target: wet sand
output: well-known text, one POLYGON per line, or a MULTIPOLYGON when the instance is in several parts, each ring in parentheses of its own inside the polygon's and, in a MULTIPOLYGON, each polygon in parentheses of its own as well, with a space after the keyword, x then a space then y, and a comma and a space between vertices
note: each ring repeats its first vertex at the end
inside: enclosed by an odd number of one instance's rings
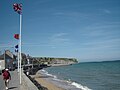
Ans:
POLYGON ((66 89, 62 89, 62 88, 55 85, 51 82, 48 81, 44 78, 49 78, 46 76, 44 76, 39 73, 40 74, 36 73, 36 75, 32 75, 31 77, 35 78, 35 80, 43 86, 47 88, 49 89, 47 90, 64 90, 66 89))

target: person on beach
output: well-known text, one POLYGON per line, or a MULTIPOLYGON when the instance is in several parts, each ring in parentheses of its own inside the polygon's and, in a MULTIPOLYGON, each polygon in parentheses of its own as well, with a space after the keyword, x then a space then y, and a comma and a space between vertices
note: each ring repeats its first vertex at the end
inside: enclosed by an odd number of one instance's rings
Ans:
POLYGON ((6 89, 7 90, 8 90, 9 79, 10 80, 11 80, 11 76, 8 69, 5 69, 3 73, 3 79, 5 83, 6 89))

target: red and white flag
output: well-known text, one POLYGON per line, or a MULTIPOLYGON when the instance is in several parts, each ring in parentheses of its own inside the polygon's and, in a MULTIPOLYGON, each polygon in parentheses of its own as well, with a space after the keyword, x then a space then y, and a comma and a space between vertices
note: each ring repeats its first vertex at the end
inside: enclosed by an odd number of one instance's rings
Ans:
POLYGON ((13 7, 14 11, 18 13, 18 14, 22 14, 22 4, 20 3, 21 4, 15 3, 14 2, 13 7))

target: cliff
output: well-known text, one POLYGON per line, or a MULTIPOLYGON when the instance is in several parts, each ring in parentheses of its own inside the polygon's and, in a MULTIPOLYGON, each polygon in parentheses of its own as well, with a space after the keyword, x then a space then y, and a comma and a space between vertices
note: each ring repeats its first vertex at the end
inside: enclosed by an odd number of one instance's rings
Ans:
POLYGON ((53 66, 66 65, 78 63, 77 59, 73 58, 62 58, 48 57, 34 57, 27 55, 26 55, 22 53, 22 64, 28 64, 28 60, 29 60, 29 64, 46 64, 50 66, 53 66))
POLYGON ((45 64, 52 66, 66 65, 78 63, 77 59, 73 58, 57 58, 43 57, 33 57, 33 60, 35 60, 38 62, 36 63, 45 64))

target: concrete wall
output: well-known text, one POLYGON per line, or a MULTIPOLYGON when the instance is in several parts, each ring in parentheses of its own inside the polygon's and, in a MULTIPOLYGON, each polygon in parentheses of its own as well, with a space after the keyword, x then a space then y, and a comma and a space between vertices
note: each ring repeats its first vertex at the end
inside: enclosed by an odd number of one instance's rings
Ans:
POLYGON ((38 90, 38 89, 27 76, 23 73, 22 74, 22 85, 21 90, 38 90))

